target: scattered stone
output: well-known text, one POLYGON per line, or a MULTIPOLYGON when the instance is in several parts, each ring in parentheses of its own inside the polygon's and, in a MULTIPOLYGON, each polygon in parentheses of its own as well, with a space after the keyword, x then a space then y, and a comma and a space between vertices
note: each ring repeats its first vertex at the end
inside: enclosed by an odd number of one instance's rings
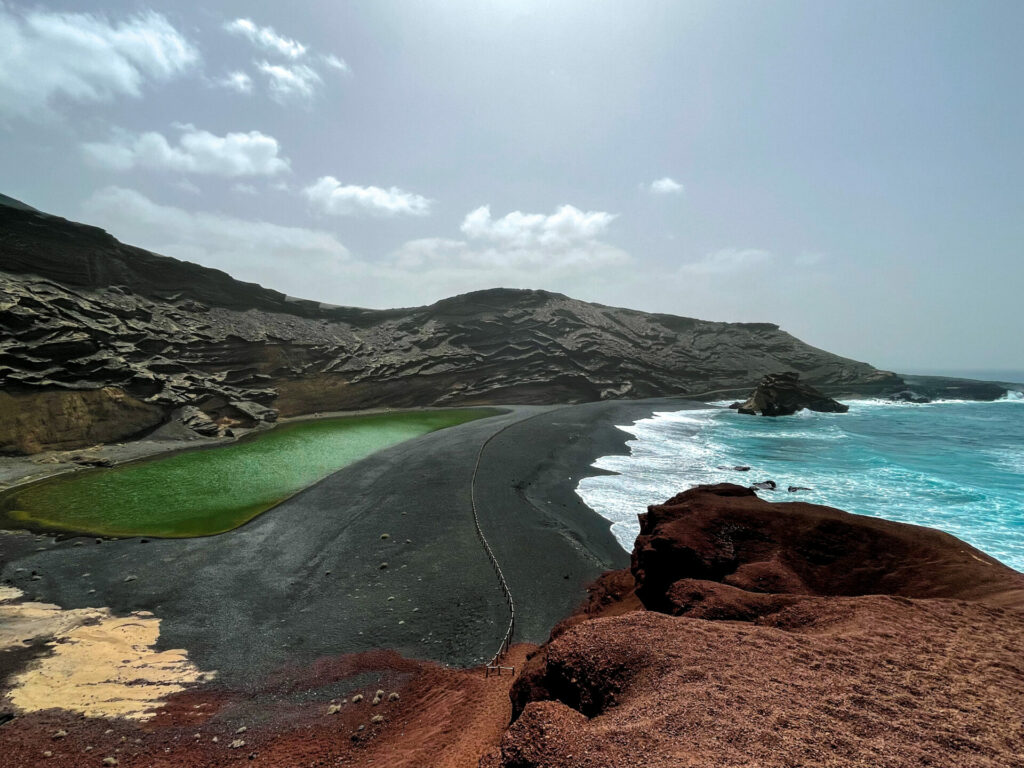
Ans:
POLYGON ((396 692, 392 692, 388 695, 388 699, 391 703, 392 702, 398 701, 400 697, 398 693, 396 692))
POLYGON ((774 480, 761 481, 763 482, 754 483, 751 487, 751 489, 762 490, 776 490, 777 486, 774 480))
POLYGON ((211 742, 215 743, 219 742, 219 738, 217 736, 213 736, 211 739, 211 742))
POLYGON ((386 562, 382 562, 379 567, 382 571, 383 570, 388 568, 388 563, 386 562))
POLYGON ((365 725, 361 724, 357 727, 357 731, 361 731, 365 730, 365 725))
POLYGON ((364 698, 363 694, 359 693, 361 694, 357 694, 352 697, 352 701, 353 703, 357 703, 361 702, 364 698))
POLYGON ((235 733, 237 734, 241 734, 247 731, 247 726, 243 725, 237 729, 235 733))
POLYGON ((807 487, 793 486, 788 486, 788 492, 809 491, 813 489, 807 487))
POLYGON ((129 575, 124 578, 124 582, 126 583, 131 582, 137 580, 137 575, 129 575))
POLYGON ((244 746, 246 742, 240 739, 236 739, 229 744, 229 748, 234 749, 240 748, 244 746))
POLYGON ((384 717, 383 716, 378 714, 379 715, 374 715, 371 719, 371 723, 378 724, 383 722, 384 721, 384 717))
POLYGON ((390 534, 386 533, 382 533, 380 537, 383 540, 390 538, 390 534))
POLYGON ((103 759, 103 764, 107 766, 118 766, 118 761, 116 757, 108 756, 103 759))
POLYGON ((58 739, 65 738, 68 734, 66 730, 60 729, 53 734, 53 739, 58 739))
POLYGON ((331 715, 339 713, 342 707, 338 704, 332 704, 328 706, 327 715, 331 715))
POLYGON ((47 750, 42 752, 42 754, 44 758, 49 758, 53 756, 53 755, 52 751, 47 750))

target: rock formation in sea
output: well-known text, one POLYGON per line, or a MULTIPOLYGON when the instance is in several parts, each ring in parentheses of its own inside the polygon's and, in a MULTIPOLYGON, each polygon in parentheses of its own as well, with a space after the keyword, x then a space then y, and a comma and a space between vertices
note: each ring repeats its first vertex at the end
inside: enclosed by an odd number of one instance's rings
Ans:
POLYGON ((532 656, 512 691, 514 719, 497 748, 481 764, 493 768, 594 768, 611 765, 678 766, 838 766, 992 768, 1023 764, 1024 734, 1020 727, 1020 703, 1024 698, 1020 661, 1024 656, 1024 576, 946 533, 798 502, 768 503, 741 486, 726 484, 693 488, 643 514, 630 569, 607 574, 592 588, 590 601, 578 614, 555 627, 551 640, 532 656))
POLYGON ((802 409, 823 412, 844 413, 848 411, 849 407, 835 400, 809 384, 800 380, 799 372, 790 371, 765 375, 745 402, 733 404, 740 413, 752 415, 773 416, 791 415, 802 409))
POLYGON ((905 387, 900 376, 811 347, 770 323, 723 323, 602 306, 544 291, 495 289, 458 296, 421 308, 375 310, 332 306, 293 298, 217 271, 124 245, 100 229, 43 213, 6 198, 0 207, 0 453, 30 453, 49 448, 70 448, 134 437, 173 419, 203 434, 250 427, 281 416, 344 409, 514 402, 547 403, 684 394, 752 386, 766 370, 793 369, 817 385, 869 392, 887 392, 905 387))

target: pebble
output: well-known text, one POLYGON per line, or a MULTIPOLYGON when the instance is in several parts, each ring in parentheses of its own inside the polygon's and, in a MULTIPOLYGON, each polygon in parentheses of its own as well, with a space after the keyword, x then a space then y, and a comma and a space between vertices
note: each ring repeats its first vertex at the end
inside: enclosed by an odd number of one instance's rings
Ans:
POLYGON ((64 738, 68 735, 66 730, 61 729, 57 731, 53 734, 53 738, 56 739, 64 738))
POLYGON ((394 702, 394 701, 398 701, 400 697, 398 693, 396 692, 391 692, 388 697, 388 700, 394 702))
POLYGON ((341 710, 341 706, 338 704, 332 704, 328 706, 327 715, 337 714, 341 710))
POLYGON ((125 583, 137 580, 138 577, 135 575, 129 575, 124 578, 125 583))
POLYGON ((119 764, 117 758, 110 756, 103 758, 103 764, 109 766, 115 766, 119 764))
POLYGON ((353 703, 357 703, 361 702, 364 698, 363 694, 357 694, 351 698, 353 703))
POLYGON ((383 540, 390 538, 390 534, 386 533, 382 533, 380 537, 383 540))
POLYGON ((243 725, 237 729, 235 733, 237 734, 241 734, 247 731, 247 726, 243 725))
POLYGON ((47 758, 52 757, 53 754, 52 751, 47 750, 42 753, 43 757, 47 758))
POLYGON ((235 749, 245 746, 245 741, 240 739, 236 739, 230 743, 229 748, 235 749))
POLYGON ((374 715, 371 719, 372 724, 373 723, 380 723, 384 721, 384 717, 381 715, 374 715))

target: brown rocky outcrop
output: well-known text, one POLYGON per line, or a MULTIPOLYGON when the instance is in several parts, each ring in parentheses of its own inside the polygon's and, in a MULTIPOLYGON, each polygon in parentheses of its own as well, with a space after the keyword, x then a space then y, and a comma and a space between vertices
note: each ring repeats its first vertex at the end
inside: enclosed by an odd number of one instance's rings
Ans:
POLYGON ((46 449, 60 450, 123 440, 153 428, 164 420, 164 412, 160 407, 139 400, 114 387, 104 387, 99 389, 79 390, 53 390, 30 394, 11 395, 0 390, 0 453, 31 454, 46 449))
POLYGON ((481 763, 485 766, 563 768, 629 765, 718 767, 747 765, 905 768, 922 765, 992 768, 1024 765, 1024 733, 1020 726, 1020 702, 1024 700, 1024 576, 947 534, 802 503, 767 503, 740 486, 720 485, 689 490, 643 515, 631 570, 604 577, 581 615, 565 623, 528 663, 512 692, 514 719, 499 748, 481 763), (634 576, 635 592, 623 591, 627 572, 634 576))
POLYGON ((823 412, 846 413, 849 407, 829 397, 814 387, 800 380, 800 373, 793 371, 766 375, 761 380, 754 391, 745 402, 734 404, 739 413, 751 415, 774 416, 791 415, 802 409, 823 412))
MULTIPOLYGON (((792 368, 816 383, 877 391, 903 388, 899 376, 809 346, 771 324, 710 322, 603 306, 544 291, 495 289, 446 299, 429 306, 390 310, 369 310, 298 300, 210 269, 121 244, 103 230, 0 201, 0 390, 23 397, 26 404, 41 393, 118 388, 132 398, 159 408, 165 419, 186 406, 199 407, 218 423, 245 426, 282 415, 346 409, 461 404, 576 402, 616 398, 638 398, 749 386, 768 369, 792 368)), ((115 433, 119 426, 97 411, 93 430, 115 433)), ((39 427, 37 444, 47 446, 64 439, 39 427)))

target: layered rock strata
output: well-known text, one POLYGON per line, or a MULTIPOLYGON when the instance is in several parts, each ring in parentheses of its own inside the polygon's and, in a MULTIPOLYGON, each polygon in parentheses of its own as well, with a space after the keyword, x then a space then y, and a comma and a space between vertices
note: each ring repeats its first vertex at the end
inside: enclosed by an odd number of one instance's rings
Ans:
POLYGON ((103 230, 0 201, 0 389, 17 400, 0 401, 0 452, 22 452, 128 438, 188 406, 200 409, 221 429, 253 426, 272 418, 327 410, 483 403, 553 403, 656 396, 749 386, 767 370, 792 368, 814 383, 878 391, 903 388, 899 376, 812 347, 768 323, 717 323, 602 306, 543 291, 494 289, 459 296, 424 307, 383 311, 336 307, 292 298, 203 267, 121 244, 103 230), (91 395, 105 406, 96 410, 76 393, 115 389, 121 400, 91 395), (14 420, 34 424, 29 437, 14 435, 14 420))

